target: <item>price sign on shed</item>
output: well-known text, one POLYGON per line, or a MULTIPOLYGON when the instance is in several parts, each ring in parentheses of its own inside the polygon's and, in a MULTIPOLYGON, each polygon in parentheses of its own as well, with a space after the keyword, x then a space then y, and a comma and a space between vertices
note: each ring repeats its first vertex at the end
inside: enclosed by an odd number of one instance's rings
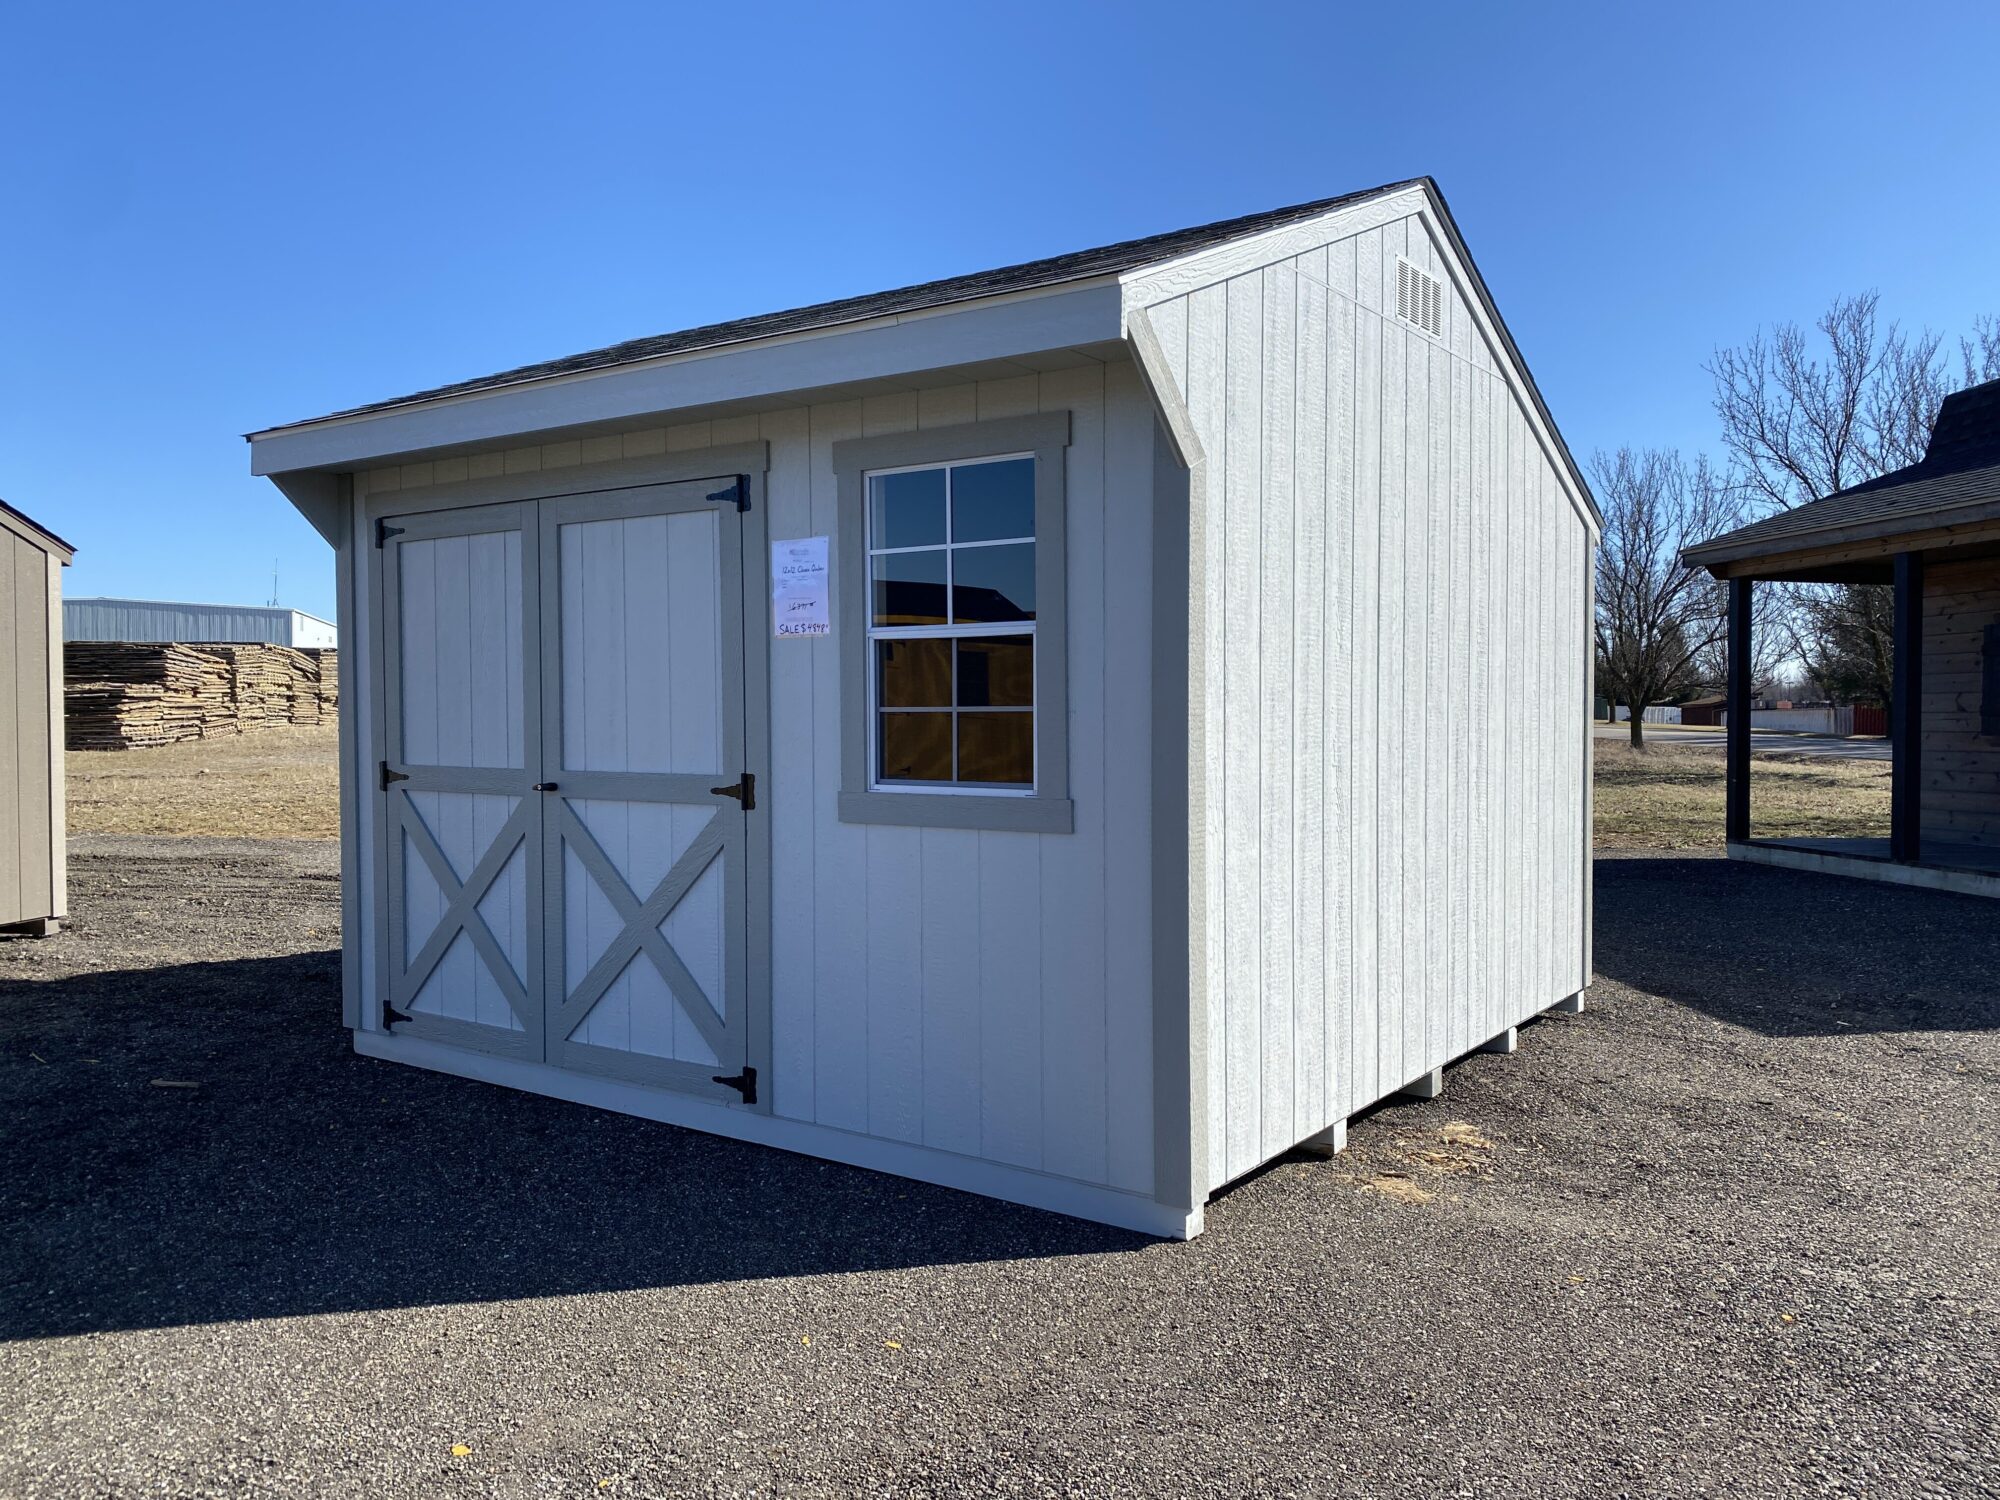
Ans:
POLYGON ((831 630, 828 567, 828 537, 822 536, 772 542, 772 590, 775 636, 782 638, 829 636, 831 630))

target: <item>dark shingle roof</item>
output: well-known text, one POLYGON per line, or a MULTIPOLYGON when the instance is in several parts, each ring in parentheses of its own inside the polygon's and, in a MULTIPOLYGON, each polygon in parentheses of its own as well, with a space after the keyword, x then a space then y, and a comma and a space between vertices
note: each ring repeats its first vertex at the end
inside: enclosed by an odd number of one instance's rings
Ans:
POLYGON ((2000 506, 2000 379, 1952 393, 1942 404, 1923 461, 1752 524, 1685 551, 1684 558, 1692 564, 1718 563, 1797 550, 1821 533, 1865 528, 1892 536, 1903 522, 1913 531, 1938 524, 1935 512, 1988 503, 2000 506))
POLYGON ((1315 217, 1336 208, 1430 182, 1420 177, 1312 202, 977 273, 629 341, 331 413, 308 421, 327 421, 432 400, 780 335, 824 328, 1009 293, 1038 290, 1168 260, 1233 239, 1315 217))

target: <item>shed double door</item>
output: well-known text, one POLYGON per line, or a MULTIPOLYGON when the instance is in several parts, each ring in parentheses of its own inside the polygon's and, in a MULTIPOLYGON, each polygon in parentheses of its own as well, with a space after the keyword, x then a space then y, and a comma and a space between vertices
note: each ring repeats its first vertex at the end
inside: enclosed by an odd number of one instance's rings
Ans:
POLYGON ((712 498, 716 484, 698 482, 383 518, 381 715, 385 1018, 391 1031, 738 1102, 754 1100, 753 1037, 766 1023, 751 1007, 747 878, 752 820, 746 778, 743 522, 736 507, 712 498))

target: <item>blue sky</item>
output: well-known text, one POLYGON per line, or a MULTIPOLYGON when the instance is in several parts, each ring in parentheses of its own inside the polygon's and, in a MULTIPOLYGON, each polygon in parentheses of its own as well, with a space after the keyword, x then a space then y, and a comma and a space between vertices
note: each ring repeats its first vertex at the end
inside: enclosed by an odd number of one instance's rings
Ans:
POLYGON ((1876 287, 1892 315, 1954 332, 2000 306, 2000 143, 1990 99, 2000 8, 1985 6, 1253 5, 515 5, 20 5, 0 25, 0 491, 80 546, 67 591, 263 602, 275 559, 283 602, 330 614, 331 553, 248 466, 242 432, 618 339, 1032 258, 1427 173, 1438 178, 1571 446, 1714 445, 1704 359, 1773 320, 1810 320, 1835 294, 1876 287))

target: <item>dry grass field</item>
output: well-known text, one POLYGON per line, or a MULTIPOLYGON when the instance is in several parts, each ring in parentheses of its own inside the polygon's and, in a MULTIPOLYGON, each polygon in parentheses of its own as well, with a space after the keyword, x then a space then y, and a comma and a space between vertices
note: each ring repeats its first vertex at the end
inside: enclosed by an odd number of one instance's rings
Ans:
MULTIPOLYGON (((226 837, 337 838, 336 728, 329 723, 143 750, 68 753, 69 825, 72 832, 226 837)), ((1723 824, 1723 757, 1714 751, 1658 745, 1636 753, 1616 742, 1596 745, 1596 831, 1600 848, 1717 849, 1723 824)), ((1768 836, 1885 836, 1888 831, 1890 770, 1887 763, 1760 756, 1754 762, 1755 831, 1768 836)))
MULTIPOLYGON (((1656 746, 1637 752, 1614 742, 1595 746, 1595 840, 1600 848, 1720 848, 1724 821, 1724 757, 1717 751, 1656 746)), ((1752 762, 1753 833, 1760 837, 1880 837, 1888 835, 1891 767, 1887 762, 1759 755, 1752 762)))
POLYGON ((337 729, 332 720, 319 725, 275 728, 254 733, 144 749, 116 751, 69 751, 66 757, 69 832, 307 839, 338 838, 337 729))

